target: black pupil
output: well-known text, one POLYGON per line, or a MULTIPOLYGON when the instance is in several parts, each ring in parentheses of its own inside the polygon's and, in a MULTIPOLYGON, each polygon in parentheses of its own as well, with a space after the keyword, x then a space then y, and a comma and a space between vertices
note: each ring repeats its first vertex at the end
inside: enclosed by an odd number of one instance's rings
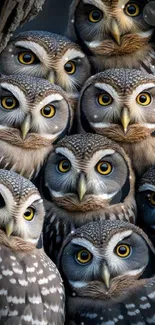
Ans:
POLYGON ((141 95, 140 97, 140 101, 141 103, 145 103, 147 101, 147 97, 145 95, 141 95))
POLYGON ((8 107, 12 107, 14 103, 12 98, 7 98, 5 101, 5 102, 8 107))
POLYGON ((0 208, 3 208, 5 206, 5 202, 1 194, 0 197, 0 208))
POLYGON ((48 116, 49 115, 51 114, 51 107, 50 106, 46 106, 44 109, 44 115, 48 116))
POLYGON ((110 99, 111 98, 107 95, 103 95, 102 99, 104 103, 108 103, 110 99))
POLYGON ((127 252, 127 248, 123 246, 119 247, 119 251, 118 249, 120 255, 125 255, 127 252))
POLYGON ((31 212, 28 208, 25 213, 25 216, 28 217, 31 215, 31 212))
POLYGON ((32 58, 32 54, 31 53, 27 53, 25 54, 24 54, 23 58, 24 62, 28 63, 31 62, 32 58))
POLYGON ((82 261, 87 261, 89 258, 89 253, 85 251, 83 251, 82 253, 81 251, 80 257, 82 261))
POLYGON ((130 5, 129 4, 128 9, 129 14, 134 15, 135 14, 137 9, 136 8, 134 5, 130 5))
POLYGON ((100 19, 101 15, 99 11, 93 11, 92 13, 92 17, 94 21, 98 21, 100 19))
POLYGON ((64 163, 63 161, 62 167, 64 170, 68 170, 70 166, 69 162, 65 161, 64 163))
POLYGON ((102 172, 106 172, 108 169, 108 165, 106 163, 102 163, 104 164, 100 165, 100 168, 102 172))
POLYGON ((70 72, 68 73, 72 72, 73 68, 73 67, 72 63, 67 63, 65 66, 65 68, 66 72, 70 72))

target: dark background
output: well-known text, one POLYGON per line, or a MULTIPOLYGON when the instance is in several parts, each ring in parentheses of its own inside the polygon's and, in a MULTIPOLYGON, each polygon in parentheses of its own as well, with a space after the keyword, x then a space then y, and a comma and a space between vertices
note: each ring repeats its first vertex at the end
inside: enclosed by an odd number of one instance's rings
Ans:
POLYGON ((16 34, 22 31, 29 30, 44 30, 64 35, 66 31, 68 16, 69 6, 72 1, 73 0, 45 0, 42 11, 38 14, 36 18, 29 22, 25 24, 22 28, 18 28, 16 31, 16 34))

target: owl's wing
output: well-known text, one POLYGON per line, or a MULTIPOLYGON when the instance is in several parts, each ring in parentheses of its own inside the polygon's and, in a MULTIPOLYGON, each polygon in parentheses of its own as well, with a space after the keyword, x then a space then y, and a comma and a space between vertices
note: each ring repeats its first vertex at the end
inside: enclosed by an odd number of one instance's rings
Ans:
POLYGON ((77 307, 73 312, 72 306, 72 317, 70 313, 69 319, 77 325, 81 324, 88 325, 134 325, 138 325, 155 324, 155 278, 147 280, 145 284, 138 289, 136 288, 123 299, 118 303, 111 302, 110 304, 107 303, 105 307, 105 302, 95 300, 95 298, 93 302, 87 298, 88 303, 83 299, 78 301, 77 307), (78 304, 80 302, 80 307, 78 304))
POLYGON ((5 247, 1 247, 0 250, 0 325, 35 325, 33 324, 51 325, 55 324, 60 325, 64 324, 64 290, 62 281, 58 271, 54 264, 45 254, 41 249, 39 250, 35 249, 31 254, 27 252, 22 253, 18 251, 16 253, 5 247))
POLYGON ((75 226, 74 225, 68 217, 68 219, 63 217, 57 216, 53 211, 49 211, 46 215, 43 230, 43 238, 44 248, 47 255, 55 262, 57 261, 58 255, 62 246, 62 243, 69 233, 75 230, 75 226))

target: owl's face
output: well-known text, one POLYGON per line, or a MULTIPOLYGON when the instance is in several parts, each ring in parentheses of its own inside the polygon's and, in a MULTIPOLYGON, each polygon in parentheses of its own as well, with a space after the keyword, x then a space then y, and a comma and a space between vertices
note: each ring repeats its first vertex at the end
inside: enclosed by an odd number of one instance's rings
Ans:
POLYGON ((141 49, 141 45, 140 42, 148 41, 152 34, 151 27, 145 22, 143 12, 144 8, 147 3, 146 0, 142 1, 136 0, 137 1, 129 0, 114 0, 110 1, 104 0, 99 0, 95 1, 89 0, 81 0, 77 1, 73 1, 70 11, 69 29, 73 28, 74 32, 78 39, 83 41, 93 53, 100 55, 106 55, 110 56, 112 55, 129 54, 141 49), (126 45, 130 40, 130 48, 126 45))
POLYGON ((71 108, 67 96, 59 86, 54 85, 43 79, 17 75, 17 76, 0 77, 0 128, 3 129, 13 128, 19 131, 19 136, 24 139, 30 134, 37 133, 47 140, 51 140, 51 143, 63 134, 67 133, 71 123, 71 108))
POLYGON ((52 83, 58 84, 66 91, 71 94, 77 94, 85 81, 90 75, 90 66, 85 54, 81 50, 79 46, 66 38, 65 37, 47 32, 37 31, 28 31, 20 34, 13 39, 1 55, 0 62, 2 72, 6 74, 24 74, 47 79, 52 83))
MULTIPOLYGON (((80 109, 80 117, 83 128, 103 135, 106 129, 108 134, 109 127, 117 128, 122 136, 123 140, 126 138, 130 141, 130 135, 132 138, 132 133, 135 125, 138 125, 138 129, 142 128, 153 129, 155 128, 155 80, 154 76, 142 72, 138 70, 120 69, 113 69, 97 74, 88 80, 83 88, 79 105, 80 109)), ((113 139, 116 139, 115 135, 113 139)), ((142 134, 143 138, 144 134, 142 134)))
POLYGON ((14 172, 5 170, 0 170, 0 229, 5 231, 8 237, 12 236, 11 235, 20 237, 24 239, 29 242, 36 243, 39 237, 42 230, 44 216, 45 212, 42 200, 37 189, 30 181, 26 179, 14 172))
POLYGON ((123 202, 128 195, 132 187, 131 182, 133 176, 132 173, 129 160, 122 149, 111 141, 101 136, 93 134, 87 134, 83 135, 75 135, 66 137, 57 144, 48 159, 45 169, 45 186, 47 187, 52 199, 52 201, 66 209, 72 211, 86 211, 104 208, 117 203, 123 202))
POLYGON ((147 266, 149 261, 149 241, 144 233, 137 227, 128 223, 117 221, 98 221, 96 222, 92 222, 76 230, 73 234, 69 236, 64 244, 61 254, 61 267, 63 276, 69 283, 74 292, 83 291, 83 295, 87 296, 90 293, 89 288, 91 288, 93 293, 93 285, 98 286, 102 292, 108 291, 114 280, 120 279, 121 283, 121 277, 128 277, 139 278, 147 266))
POLYGON ((143 228, 148 229, 149 232, 153 234, 155 233, 155 180, 154 182, 155 176, 155 168, 154 166, 150 168, 149 168, 147 172, 143 175, 139 183, 139 185, 136 196, 138 211, 138 222, 143 228))

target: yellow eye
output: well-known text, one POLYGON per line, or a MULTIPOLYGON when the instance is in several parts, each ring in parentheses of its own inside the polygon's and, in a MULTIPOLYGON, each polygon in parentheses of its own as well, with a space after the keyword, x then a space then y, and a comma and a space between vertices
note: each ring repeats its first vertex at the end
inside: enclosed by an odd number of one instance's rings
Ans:
POLYGON ((18 58, 19 62, 26 65, 30 65, 34 63, 36 59, 36 56, 31 52, 25 52, 27 51, 20 53, 18 56, 18 58))
POLYGON ((75 73, 76 69, 76 66, 74 62, 70 61, 69 61, 65 64, 64 68, 67 73, 67 74, 71 75, 75 73))
POLYGON ((71 165, 69 161, 66 159, 67 160, 63 159, 65 160, 60 161, 58 165, 58 169, 61 173, 65 173, 69 171, 71 169, 71 165))
POLYGON ((105 161, 101 161, 103 162, 99 162, 96 167, 96 168, 99 174, 100 173, 102 175, 109 175, 111 173, 112 169, 112 165, 109 163, 105 161))
POLYGON ((24 214, 24 218, 28 221, 30 221, 34 218, 35 212, 35 210, 31 207, 27 208, 27 209, 24 214))
POLYGON ((49 104, 50 105, 44 106, 41 110, 42 117, 43 116, 47 118, 52 118, 55 114, 56 109, 55 108, 54 106, 49 104))
POLYGON ((123 244, 119 244, 121 245, 116 246, 115 251, 116 255, 117 255, 122 258, 125 258, 129 256, 131 252, 131 249, 129 245, 123 244))
POLYGON ((150 104, 151 102, 151 95, 148 93, 147 93, 143 92, 145 93, 141 93, 137 96, 136 100, 138 104, 142 106, 146 106, 150 104))
POLYGON ((135 17, 139 15, 140 11, 140 7, 135 3, 129 3, 131 4, 127 4, 125 8, 125 12, 128 16, 133 17, 135 17))
POLYGON ((149 194, 148 196, 149 202, 150 200, 151 205, 155 206, 155 192, 153 192, 149 194))
POLYGON ((103 16, 102 12, 100 10, 94 9, 96 10, 91 10, 89 13, 88 18, 90 22, 95 23, 99 22, 102 18, 103 16))
POLYGON ((103 93, 99 95, 98 98, 98 103, 102 106, 106 106, 110 105, 113 101, 112 96, 107 93, 103 93))
POLYGON ((92 259, 92 255, 88 250, 84 249, 80 250, 76 255, 76 259, 79 263, 84 264, 88 263, 92 259))
POLYGON ((9 96, 1 98, 1 106, 6 109, 8 110, 15 109, 13 108, 17 107, 18 103, 16 99, 12 96, 9 96))

